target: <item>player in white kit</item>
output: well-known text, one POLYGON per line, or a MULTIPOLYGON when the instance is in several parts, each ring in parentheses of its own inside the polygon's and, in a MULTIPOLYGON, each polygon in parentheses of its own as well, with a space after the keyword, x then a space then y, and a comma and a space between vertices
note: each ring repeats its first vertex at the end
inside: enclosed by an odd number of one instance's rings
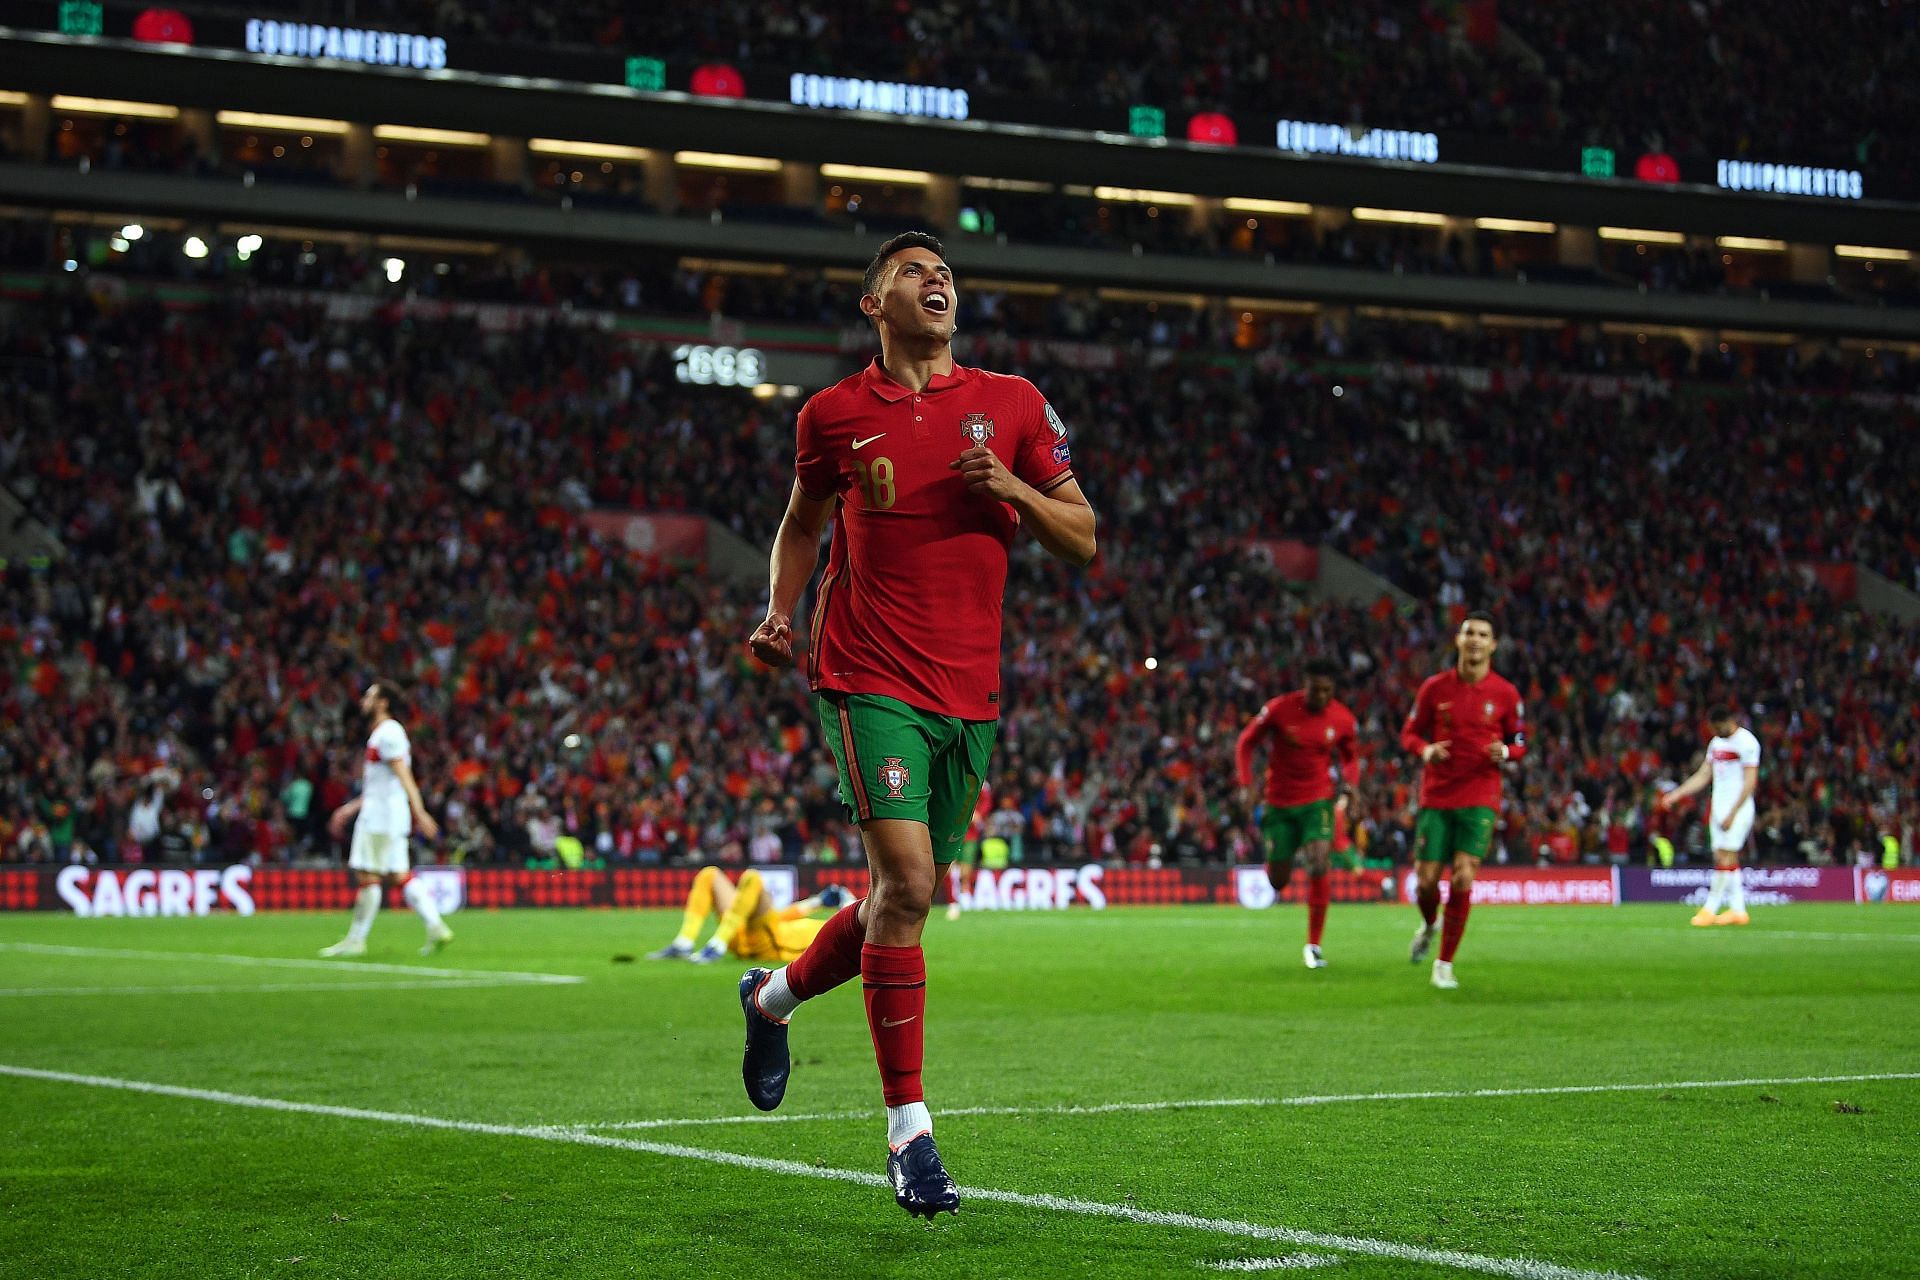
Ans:
POLYGON ((405 902, 424 920, 427 940, 420 953, 428 956, 453 939, 425 886, 411 877, 408 850, 409 832, 416 827, 429 841, 438 836, 437 824, 427 812, 411 768, 410 739, 394 715, 403 701, 397 686, 378 679, 365 690, 359 706, 372 726, 364 757, 362 794, 337 809, 329 824, 335 839, 343 835, 350 820, 353 824, 349 866, 355 871, 358 885, 349 933, 342 941, 321 950, 322 957, 364 956, 367 936, 380 907, 383 885, 401 886, 405 902))
POLYGON ((1707 900, 1690 922, 1696 926, 1748 924, 1739 859, 1754 824, 1760 745, 1753 732, 1739 724, 1738 713, 1730 708, 1714 710, 1710 718, 1714 733, 1701 766, 1683 783, 1659 798, 1659 808, 1668 809, 1712 783, 1708 830, 1715 867, 1707 900))

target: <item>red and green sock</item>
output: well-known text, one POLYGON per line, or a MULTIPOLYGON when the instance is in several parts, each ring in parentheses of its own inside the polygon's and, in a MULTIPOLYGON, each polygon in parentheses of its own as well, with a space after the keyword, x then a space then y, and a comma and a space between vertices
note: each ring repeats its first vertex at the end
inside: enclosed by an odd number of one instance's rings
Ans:
POLYGON ((1321 942, 1331 896, 1330 877, 1327 873, 1314 873, 1309 875, 1307 899, 1309 922, 1309 943, 1317 947, 1321 942))
POLYGON ((897 1151, 922 1133, 931 1132, 932 1121, 924 1102, 922 1075, 925 1031, 926 971, 922 948, 868 944, 862 948, 861 968, 867 1013, 887 1111, 889 1145, 897 1151))
POLYGON ((1445 910, 1439 959, 1444 962, 1451 963, 1458 948, 1466 926, 1471 906, 1471 889, 1464 891, 1456 891, 1450 894, 1445 910))

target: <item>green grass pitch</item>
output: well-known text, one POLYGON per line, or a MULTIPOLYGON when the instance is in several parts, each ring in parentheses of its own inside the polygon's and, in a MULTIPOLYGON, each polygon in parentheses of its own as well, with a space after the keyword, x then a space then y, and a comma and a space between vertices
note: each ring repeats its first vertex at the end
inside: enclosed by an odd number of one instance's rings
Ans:
POLYGON ((1476 911, 1457 966, 1463 990, 1439 993, 1405 959, 1411 909, 1335 906, 1323 972, 1302 968, 1303 912, 1171 907, 932 920, 927 1084, 944 1155, 969 1197, 958 1218, 911 1222, 871 1180, 885 1161, 877 1082, 856 984, 804 1008, 793 1021, 795 1072, 780 1123, 755 1121, 739 1085, 738 964, 612 963, 662 944, 674 926, 667 912, 463 912, 451 950, 421 961, 417 920, 383 912, 366 965, 307 963, 345 927, 344 914, 164 921, 0 916, 0 1247, 0 1277, 836 1277, 1210 1276, 1223 1264, 1354 1277, 1920 1277, 1920 1077, 1920 1014, 1920 913, 1846 906, 1756 909, 1750 928, 1689 929, 1686 906, 1476 911), (1662 1087, 1468 1096, 1467 1090, 1564 1090, 1586 1085, 1662 1087))

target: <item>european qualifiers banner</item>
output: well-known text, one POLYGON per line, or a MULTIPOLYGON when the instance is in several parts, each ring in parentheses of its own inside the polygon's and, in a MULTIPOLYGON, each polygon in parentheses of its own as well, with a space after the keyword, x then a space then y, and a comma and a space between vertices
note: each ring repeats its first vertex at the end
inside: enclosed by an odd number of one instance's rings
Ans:
MULTIPOLYGON (((1605 866, 1530 868, 1507 866, 1482 866, 1475 876, 1472 898, 1474 906, 1518 905, 1530 906, 1617 905, 1621 900, 1619 869, 1605 866)), ((1410 874, 1402 876, 1401 897, 1406 904, 1415 901, 1416 879, 1410 874)), ((1451 896, 1450 883, 1444 876, 1441 881, 1442 900, 1451 896)))

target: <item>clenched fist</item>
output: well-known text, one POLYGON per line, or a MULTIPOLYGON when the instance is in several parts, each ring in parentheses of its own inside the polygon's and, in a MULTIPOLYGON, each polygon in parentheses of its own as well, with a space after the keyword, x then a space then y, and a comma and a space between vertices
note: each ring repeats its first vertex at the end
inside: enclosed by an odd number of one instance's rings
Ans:
POLYGON ((770 611, 766 618, 756 629, 749 640, 750 649, 759 660, 769 666, 779 668, 791 667, 794 663, 793 646, 793 634, 789 616, 776 611, 770 611))

